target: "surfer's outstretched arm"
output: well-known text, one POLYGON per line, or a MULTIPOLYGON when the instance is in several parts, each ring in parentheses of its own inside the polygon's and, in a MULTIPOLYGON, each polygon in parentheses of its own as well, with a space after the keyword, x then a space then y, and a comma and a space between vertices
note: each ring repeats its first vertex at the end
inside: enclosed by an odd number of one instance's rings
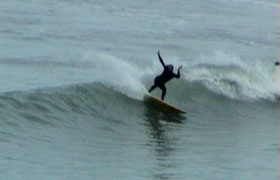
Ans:
POLYGON ((160 52, 158 50, 158 56, 160 61, 163 66, 164 68, 165 66, 164 62, 160 55, 160 52))
POLYGON ((182 67, 181 65, 178 69, 178 71, 176 75, 175 73, 175 78, 180 78, 180 71, 182 68, 182 67))

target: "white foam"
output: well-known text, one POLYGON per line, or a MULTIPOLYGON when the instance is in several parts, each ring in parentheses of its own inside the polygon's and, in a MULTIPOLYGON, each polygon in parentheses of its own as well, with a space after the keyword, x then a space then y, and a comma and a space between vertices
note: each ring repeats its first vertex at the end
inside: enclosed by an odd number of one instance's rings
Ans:
MULTIPOLYGON (((167 64, 171 63, 175 65, 175 69, 181 64, 186 68, 183 68, 181 78, 190 81, 196 81, 200 82, 212 91, 234 99, 266 99, 275 100, 275 95, 279 95, 278 86, 278 69, 274 65, 255 60, 254 63, 247 63, 250 61, 242 61, 241 57, 233 54, 228 54, 221 51, 217 51, 211 56, 202 56, 190 66, 186 65, 187 61, 182 63, 177 57, 164 57, 165 63, 167 64)), ((142 99, 143 96, 147 91, 142 81, 145 76, 154 77, 162 72, 162 66, 155 55, 147 64, 142 67, 131 62, 106 53, 96 53, 93 51, 88 51, 82 59, 88 64, 89 64, 92 70, 92 81, 97 82, 101 82, 130 97, 138 99, 142 99)))
POLYGON ((198 60, 192 69, 191 68, 185 78, 191 81, 197 81, 201 82, 209 89, 213 91, 227 96, 231 98, 238 99, 274 99, 275 95, 279 95, 278 86, 278 76, 277 67, 275 67, 273 63, 270 64, 255 60, 253 63, 243 62, 239 56, 227 54, 220 51, 211 56, 207 57, 203 55, 200 60, 198 60))

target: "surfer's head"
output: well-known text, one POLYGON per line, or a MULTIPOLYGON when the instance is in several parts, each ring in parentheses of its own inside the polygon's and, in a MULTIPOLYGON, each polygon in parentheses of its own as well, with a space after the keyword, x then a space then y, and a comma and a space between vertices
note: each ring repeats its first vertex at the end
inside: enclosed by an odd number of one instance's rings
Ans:
POLYGON ((167 68, 169 71, 173 71, 173 66, 174 65, 170 64, 168 66, 167 64, 167 68))

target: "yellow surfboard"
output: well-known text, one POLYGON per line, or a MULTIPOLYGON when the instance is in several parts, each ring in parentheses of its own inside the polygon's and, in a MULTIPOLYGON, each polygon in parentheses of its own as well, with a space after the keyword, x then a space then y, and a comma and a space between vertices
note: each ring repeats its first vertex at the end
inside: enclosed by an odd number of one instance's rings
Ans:
POLYGON ((144 101, 149 102, 147 103, 152 103, 158 105, 159 107, 171 112, 178 113, 180 113, 185 114, 186 112, 178 108, 173 105, 167 103, 163 101, 162 100, 155 97, 151 95, 147 94, 145 94, 144 97, 144 101))

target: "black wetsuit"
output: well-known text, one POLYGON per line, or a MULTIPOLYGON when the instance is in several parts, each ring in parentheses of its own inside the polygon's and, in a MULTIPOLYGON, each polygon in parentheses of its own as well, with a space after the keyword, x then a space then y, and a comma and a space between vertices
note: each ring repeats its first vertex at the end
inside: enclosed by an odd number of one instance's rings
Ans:
POLYGON ((166 90, 165 83, 174 78, 180 78, 180 72, 179 68, 177 74, 174 73, 172 68, 171 70, 169 66, 170 65, 165 65, 159 53, 158 55, 159 59, 164 68, 164 70, 161 75, 157 76, 154 81, 154 85, 149 89, 149 93, 150 92, 156 88, 157 87, 158 87, 162 90, 162 94, 161 98, 163 101, 166 93, 166 90))

